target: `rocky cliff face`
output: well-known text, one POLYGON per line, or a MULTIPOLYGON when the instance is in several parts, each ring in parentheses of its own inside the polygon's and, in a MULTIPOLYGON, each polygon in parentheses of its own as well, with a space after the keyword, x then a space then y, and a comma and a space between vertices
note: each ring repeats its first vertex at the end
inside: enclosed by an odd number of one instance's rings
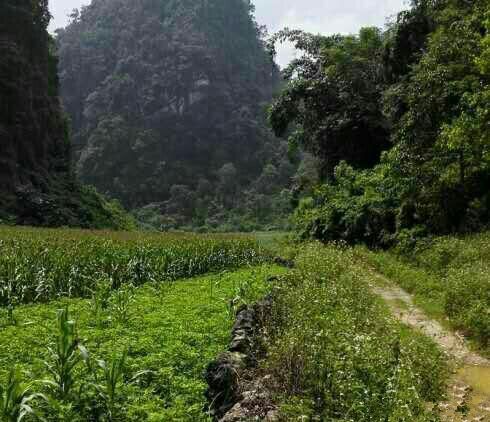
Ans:
POLYGON ((58 92, 57 60, 54 54, 55 46, 46 29, 50 19, 47 0, 1 0, 0 5, 0 224, 5 222, 21 224, 53 226, 66 225, 88 227, 128 228, 133 223, 115 203, 108 203, 92 189, 85 188, 77 182, 71 170, 71 157, 68 124, 61 107, 58 92))
POLYGON ((58 34, 60 69, 63 102, 72 119, 77 170, 83 181, 93 184, 101 191, 124 201, 128 206, 139 207, 150 203, 167 201, 179 191, 202 198, 211 191, 210 195, 222 203, 258 178, 274 156, 270 149, 277 150, 279 142, 268 132, 263 121, 264 107, 278 83, 280 73, 264 49, 259 29, 253 17, 253 9, 248 0, 93 0, 91 5, 74 14, 72 23, 58 34))
POLYGON ((65 121, 62 114, 57 92, 56 61, 50 52, 52 42, 46 30, 49 18, 46 2, 33 2, 25 0, 3 0, 0 5, 0 189, 5 203, 8 196, 12 202, 19 193, 34 190, 45 193, 49 190, 53 178, 62 177, 69 172, 69 145, 65 121))

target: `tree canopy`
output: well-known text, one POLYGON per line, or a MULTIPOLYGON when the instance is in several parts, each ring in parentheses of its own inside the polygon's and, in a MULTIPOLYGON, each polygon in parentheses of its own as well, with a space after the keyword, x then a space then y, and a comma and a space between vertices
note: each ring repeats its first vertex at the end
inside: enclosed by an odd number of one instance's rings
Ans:
POLYGON ((372 28, 363 28, 357 36, 320 37, 296 31, 284 31, 272 39, 272 44, 289 38, 305 54, 290 65, 285 73, 290 82, 270 108, 269 120, 277 134, 289 133, 292 146, 299 145, 317 157, 324 172, 324 183, 312 196, 303 200, 296 214, 296 221, 303 235, 327 239, 340 239, 387 245, 408 232, 434 234, 476 230, 488 224, 490 216, 490 177, 489 154, 490 145, 489 76, 489 14, 487 0, 422 0, 414 1, 410 9, 399 14, 384 33, 372 28))
POLYGON ((326 37, 308 34, 301 31, 285 30, 279 33, 271 40, 271 44, 287 39, 294 42, 297 49, 302 50, 304 54, 289 65, 285 71, 285 75, 290 82, 282 93, 272 104, 269 114, 269 120, 277 136, 281 136, 290 131, 290 140, 293 146, 299 146, 320 158, 324 177, 331 176, 336 165, 342 160, 346 160, 357 168, 365 168, 374 165, 379 159, 381 151, 388 147, 389 138, 388 123, 383 115, 381 102, 382 94, 380 87, 383 81, 381 58, 383 34, 377 28, 363 28, 358 36, 338 36, 326 37))

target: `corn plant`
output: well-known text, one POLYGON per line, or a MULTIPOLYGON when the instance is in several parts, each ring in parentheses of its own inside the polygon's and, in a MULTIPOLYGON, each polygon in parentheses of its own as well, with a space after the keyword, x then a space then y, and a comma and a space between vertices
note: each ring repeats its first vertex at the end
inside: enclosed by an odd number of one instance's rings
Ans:
POLYGON ((102 274, 111 282, 111 288, 116 289, 129 283, 137 286, 149 282, 172 281, 210 272, 219 272, 226 269, 260 263, 268 259, 268 255, 252 239, 241 236, 156 235, 146 234, 108 234, 98 235, 89 233, 58 230, 48 232, 32 230, 19 231, 0 228, 0 234, 3 238, 0 259, 0 306, 6 306, 7 294, 15 294, 19 303, 43 302, 62 297, 92 297, 102 274), (5 291, 5 286, 9 286, 10 292, 5 291))
POLYGON ((112 290, 112 283, 109 279, 104 277, 97 282, 95 286, 91 291, 92 296, 91 299, 91 303, 95 320, 96 325, 99 326, 101 322, 104 311, 108 309, 110 302, 112 290))
POLYGON ((173 286, 173 281, 171 280, 165 280, 161 281, 156 281, 151 283, 154 290, 156 294, 159 299, 160 303, 164 303, 163 302, 168 295, 171 290, 173 286))
POLYGON ((253 284, 251 280, 241 280, 239 283, 234 285, 234 294, 228 298, 224 299, 226 303, 226 312, 230 319, 235 319, 237 312, 243 305, 247 305, 251 300, 251 295, 253 291, 253 284))
POLYGON ((32 406, 32 402, 38 399, 47 400, 46 397, 41 394, 33 392, 33 383, 25 385, 22 383, 20 374, 18 370, 15 368, 10 371, 8 376, 6 386, 4 387, 0 384, 0 411, 1 421, 8 422, 19 422, 28 416, 38 416, 32 406))
POLYGON ((106 277, 102 277, 96 284, 94 289, 92 289, 92 300, 96 309, 104 310, 108 308, 110 300, 112 287, 112 283, 110 279, 106 277))
POLYGON ((241 281, 236 288, 236 297, 240 299, 242 302, 246 303, 250 297, 250 295, 253 290, 253 284, 251 280, 247 279, 241 281))
POLYGON ((15 314, 15 302, 13 301, 7 305, 7 320, 8 324, 13 326, 17 325, 18 322, 16 317, 15 314))
POLYGON ((59 398, 66 399, 69 395, 75 383, 75 369, 82 359, 88 359, 88 351, 80 344, 76 334, 76 329, 75 322, 70 320, 68 308, 64 309, 58 310, 57 315, 57 338, 53 347, 48 347, 50 360, 44 362, 47 368, 52 377, 52 380, 46 380, 45 384, 52 389, 59 398))
MULTIPOLYGON (((126 362, 127 362, 128 351, 126 350, 119 356, 114 357, 108 362, 104 360, 95 360, 95 364, 90 358, 86 360, 88 370, 93 376, 94 382, 91 384, 95 389, 99 398, 104 402, 109 420, 113 420, 117 409, 117 399, 120 394, 127 368, 126 362)), ((131 378, 130 382, 133 382, 152 371, 143 370, 138 372, 131 378)))
POLYGON ((227 315, 230 320, 234 320, 237 314, 237 312, 241 305, 243 305, 241 298, 235 296, 227 299, 222 299, 225 301, 226 305, 226 311, 227 315))
POLYGON ((130 314, 130 307, 134 299, 134 290, 133 286, 129 285, 128 286, 124 286, 114 292, 111 298, 111 311, 115 321, 119 323, 125 323, 129 320, 130 314))
POLYGON ((10 325, 16 325, 17 323, 14 312, 16 307, 21 301, 17 292, 13 280, 5 283, 0 282, 0 305, 5 305, 7 312, 7 320, 10 325))
POLYGON ((102 377, 97 377, 97 373, 95 371, 94 373, 96 377, 96 382, 94 385, 99 395, 106 404, 109 418, 112 420, 114 415, 117 395, 118 390, 123 380, 125 372, 126 366, 127 352, 124 352, 121 356, 113 358, 109 363, 103 360, 98 360, 97 365, 102 371, 102 377))

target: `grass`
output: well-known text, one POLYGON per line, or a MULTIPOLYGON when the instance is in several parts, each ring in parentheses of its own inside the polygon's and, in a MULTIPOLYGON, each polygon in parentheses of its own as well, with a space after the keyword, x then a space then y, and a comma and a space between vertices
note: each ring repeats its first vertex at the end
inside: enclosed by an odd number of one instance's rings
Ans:
POLYGON ((460 238, 454 237, 444 237, 420 244, 408 251, 397 250, 384 252, 374 252, 359 248, 357 252, 380 272, 414 295, 416 303, 430 315, 451 326, 455 329, 460 330, 480 348, 485 355, 490 353, 490 234, 489 232, 460 238))
MULTIPOLYGON (((294 250, 283 241, 284 236, 214 235, 127 233, 69 230, 39 230, 4 227, 0 232, 0 386, 16 385, 19 392, 27 385, 27 405, 48 421, 207 421, 203 376, 205 368, 227 346, 236 309, 243 303, 253 302, 270 291, 269 276, 280 276, 273 290, 276 299, 268 331, 271 335, 269 353, 263 365, 275 377, 277 397, 285 420, 290 421, 306 416, 310 420, 367 421, 433 421, 437 417, 428 413, 426 402, 439 400, 445 388, 447 368, 441 353, 430 340, 407 329, 394 321, 385 305, 368 291, 372 275, 364 271, 353 251, 338 247, 313 244, 294 250), (296 269, 289 270, 269 264, 271 256, 278 254, 296 259, 296 269)), ((6 410, 14 414, 20 410, 16 408, 6 410)), ((26 420, 35 420, 31 413, 26 420)))
POLYGON ((126 306, 126 318, 116 318, 115 291, 110 291, 106 304, 95 311, 96 302, 92 299, 65 298, 45 304, 28 304, 16 308, 16 325, 11 325, 5 309, 0 319, 0 385, 6 382, 11 368, 17 367, 25 380, 43 380, 51 377, 44 362, 51 362, 54 358, 47 348, 48 344, 54 345, 56 340, 56 314, 59 309, 69 308, 70 318, 76 322, 76 338, 88 351, 99 375, 96 383, 92 373, 82 361, 75 366, 71 392, 66 398, 56 395, 43 383, 36 383, 36 391, 50 396, 49 404, 40 399, 34 404, 47 420, 58 421, 117 420, 132 421, 206 421, 203 375, 206 365, 224 350, 229 340, 233 318, 229 303, 232 298, 236 303, 253 301, 265 295, 269 288, 267 278, 272 275, 282 274, 286 271, 280 267, 262 265, 233 272, 224 272, 176 282, 169 285, 148 283, 132 290, 126 306), (133 380, 133 376, 140 372, 140 376, 133 380), (119 374, 124 367, 124 375, 119 374))
POLYGON ((269 356, 262 365, 273 374, 276 385, 276 393, 281 406, 283 420, 361 421, 435 421, 437 416, 428 411, 427 403, 441 400, 445 391, 448 372, 443 354, 430 339, 403 326, 394 320, 385 304, 370 291, 371 275, 363 270, 352 250, 312 244, 302 248, 296 260, 296 268, 284 276, 275 290, 275 303, 269 329, 272 334, 269 356))
POLYGON ((275 250, 279 248, 287 241, 290 235, 291 234, 287 232, 272 231, 268 232, 253 232, 252 235, 261 246, 269 248, 275 250))

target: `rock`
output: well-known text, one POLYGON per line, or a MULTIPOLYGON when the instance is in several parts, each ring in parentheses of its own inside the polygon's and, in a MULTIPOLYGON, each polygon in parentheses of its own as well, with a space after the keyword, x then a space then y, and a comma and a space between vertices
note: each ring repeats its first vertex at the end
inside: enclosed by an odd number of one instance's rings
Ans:
POLYGON ((279 420, 279 414, 278 410, 273 410, 269 411, 264 419, 265 422, 275 422, 279 420))
POLYGON ((209 364, 205 376, 208 386, 206 393, 206 397, 211 405, 211 415, 219 419, 225 415, 241 398, 239 390, 238 375, 240 370, 243 370, 246 366, 247 355, 235 352, 228 352, 222 354, 217 360, 209 364))
POLYGON ((225 416, 221 419, 220 418, 220 422, 237 422, 244 421, 244 411, 242 408, 240 403, 237 403, 231 410, 227 412, 225 416))
POLYGON ((287 268, 294 268, 294 261, 290 260, 278 256, 276 257, 275 257, 273 262, 278 265, 283 266, 287 268))
POLYGON ((238 312, 235 323, 233 328, 233 332, 237 330, 253 330, 255 326, 255 311, 251 308, 246 308, 238 312))
POLYGON ((239 352, 247 354, 251 351, 253 344, 253 338, 255 334, 256 318, 255 311, 251 308, 246 307, 238 312, 232 333, 232 339, 229 350, 233 352, 239 352))
POLYGON ((252 346, 252 340, 249 334, 244 330, 237 330, 234 335, 229 349, 230 351, 235 352, 247 353, 251 350, 252 346))
POLYGON ((272 306, 272 296, 268 297, 252 306, 243 306, 238 310, 232 332, 232 339, 230 343, 229 350, 208 366, 205 378, 208 384, 206 396, 210 405, 210 413, 213 418, 221 422, 249 421, 254 420, 263 420, 270 414, 270 421, 277 420, 272 418, 274 414, 270 395, 261 379, 243 382, 242 375, 249 369, 256 360, 256 354, 260 347, 258 335, 265 319, 272 306))

